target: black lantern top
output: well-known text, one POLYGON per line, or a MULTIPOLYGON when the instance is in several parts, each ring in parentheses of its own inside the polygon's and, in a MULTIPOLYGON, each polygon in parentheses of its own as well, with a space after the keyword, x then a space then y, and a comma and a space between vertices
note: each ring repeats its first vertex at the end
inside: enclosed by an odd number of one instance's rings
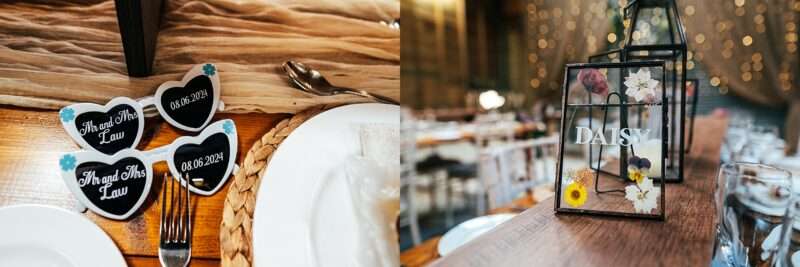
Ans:
MULTIPOLYGON (((667 172, 664 177, 669 182, 679 182, 683 181, 684 152, 687 148, 685 135, 686 119, 686 77, 688 51, 685 33, 675 0, 631 0, 629 4, 623 8, 626 30, 622 47, 588 57, 590 62, 623 62, 661 60, 666 62, 666 82, 669 131, 667 145, 667 172)), ((692 136, 687 136, 690 141, 692 136)))
POLYGON ((686 36, 678 11, 677 5, 674 0, 632 0, 624 9, 625 20, 629 19, 630 27, 627 27, 625 43, 622 50, 625 50, 626 54, 629 59, 645 58, 649 59, 660 58, 673 58, 682 52, 687 51, 686 36))

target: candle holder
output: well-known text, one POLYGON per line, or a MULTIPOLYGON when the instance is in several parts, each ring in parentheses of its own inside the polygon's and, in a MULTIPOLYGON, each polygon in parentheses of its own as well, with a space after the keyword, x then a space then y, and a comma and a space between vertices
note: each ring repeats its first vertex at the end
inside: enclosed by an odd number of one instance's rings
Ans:
POLYGON ((567 64, 563 86, 561 133, 559 145, 559 158, 557 171, 555 213, 571 213, 604 215, 665 220, 664 203, 666 165, 667 115, 667 88, 665 84, 666 73, 664 61, 636 61, 638 62, 567 64))
POLYGON ((160 22, 162 6, 164 1, 160 0, 115 0, 115 5, 128 74, 130 77, 144 77, 151 74, 160 22))

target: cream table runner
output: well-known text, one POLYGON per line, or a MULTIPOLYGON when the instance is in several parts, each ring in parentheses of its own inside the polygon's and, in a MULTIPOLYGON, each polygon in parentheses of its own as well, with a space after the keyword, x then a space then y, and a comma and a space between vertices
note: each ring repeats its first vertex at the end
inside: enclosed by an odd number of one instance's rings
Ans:
POLYGON ((400 81, 400 31, 378 23, 399 17, 399 0, 210 0, 206 1, 184 0, 166 0, 156 51, 153 76, 145 78, 130 78, 127 74, 113 1, 56 1, 3 1, 0 5, 0 104, 51 109, 56 109, 75 102, 90 102, 103 103, 116 96, 142 97, 153 94, 158 84, 168 80, 178 80, 193 64, 212 62, 217 64, 222 83, 222 99, 226 105, 226 112, 294 113, 317 104, 365 101, 354 96, 315 97, 296 90, 286 80, 280 65, 285 60, 292 59, 301 61, 320 70, 333 84, 361 89, 399 99, 400 81))

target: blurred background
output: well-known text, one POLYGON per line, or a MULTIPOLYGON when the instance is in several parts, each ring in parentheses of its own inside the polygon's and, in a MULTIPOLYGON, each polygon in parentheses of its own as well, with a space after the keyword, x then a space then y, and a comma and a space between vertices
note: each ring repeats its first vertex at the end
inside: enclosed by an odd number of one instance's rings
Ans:
MULTIPOLYGON (((650 42, 665 41, 669 18, 667 12, 654 11, 628 36, 626 29, 632 22, 622 14, 630 0, 505 0, 401 0, 401 96, 404 107, 403 126, 405 141, 403 147, 403 198, 401 204, 400 241, 404 264, 411 266, 423 264, 429 260, 425 253, 436 255, 441 236, 462 222, 492 214, 520 212, 552 196, 561 108, 560 104, 565 64, 587 62, 590 55, 622 47, 627 39, 650 42)), ((699 98, 696 116, 725 116, 746 122, 744 127, 759 127, 772 135, 778 148, 794 156, 800 119, 800 94, 797 44, 800 19, 800 0, 676 0, 676 7, 686 32, 687 62, 685 72, 699 98)), ((743 149, 739 147, 723 153, 723 160, 728 160, 743 149)))

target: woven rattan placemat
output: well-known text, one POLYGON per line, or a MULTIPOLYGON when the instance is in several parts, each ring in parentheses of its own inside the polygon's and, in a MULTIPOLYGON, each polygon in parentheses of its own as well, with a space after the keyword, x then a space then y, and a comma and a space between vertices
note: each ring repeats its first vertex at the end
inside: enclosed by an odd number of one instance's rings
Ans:
POLYGON ((252 225, 257 193, 260 183, 260 179, 266 170, 267 164, 280 143, 295 129, 308 119, 334 106, 315 106, 296 114, 292 117, 283 120, 254 143, 246 155, 240 169, 235 175, 226 197, 223 209, 223 214, 220 232, 221 266, 251 266, 252 260, 252 225))

